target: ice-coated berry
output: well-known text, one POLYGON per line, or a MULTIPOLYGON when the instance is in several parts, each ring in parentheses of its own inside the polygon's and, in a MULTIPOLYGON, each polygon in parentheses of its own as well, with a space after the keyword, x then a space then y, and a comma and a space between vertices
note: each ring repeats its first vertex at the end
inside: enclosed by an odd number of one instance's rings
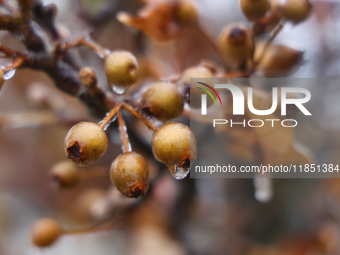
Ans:
POLYGON ((183 106, 184 102, 180 94, 176 88, 173 83, 164 81, 160 81, 162 82, 157 82, 152 84, 150 88, 145 92, 142 98, 140 107, 142 111, 148 115, 151 115, 164 122, 171 119, 178 117, 183 111, 183 106))
POLYGON ((240 0, 240 2, 241 8, 244 14, 249 21, 254 21, 258 20, 263 17, 264 17, 267 12, 270 8, 270 4, 269 0, 240 0))
POLYGON ((179 123, 170 123, 164 125, 158 130, 154 134, 152 140, 152 150, 154 155, 157 160, 166 164, 169 168, 173 176, 177 179, 182 179, 186 177, 189 172, 191 164, 195 161, 197 152, 196 140, 194 136, 189 127, 179 123))
POLYGON ((121 193, 127 197, 131 197, 136 198, 145 195, 148 189, 148 179, 149 173, 148 164, 142 156, 137 153, 133 152, 127 152, 118 156, 113 162, 110 169, 110 174, 111 180, 115 186, 121 193))
POLYGON ((132 84, 136 83, 139 77, 139 65, 134 55, 127 51, 114 51, 106 58, 105 65, 105 71, 108 82, 111 87, 116 94, 124 94, 129 88, 132 84))
POLYGON ((108 145, 108 141, 107 137, 105 133, 98 124, 91 122, 80 122, 72 127, 67 134, 65 138, 64 144, 65 152, 68 158, 72 160, 81 166, 86 166, 91 164, 94 162, 106 152, 108 145))

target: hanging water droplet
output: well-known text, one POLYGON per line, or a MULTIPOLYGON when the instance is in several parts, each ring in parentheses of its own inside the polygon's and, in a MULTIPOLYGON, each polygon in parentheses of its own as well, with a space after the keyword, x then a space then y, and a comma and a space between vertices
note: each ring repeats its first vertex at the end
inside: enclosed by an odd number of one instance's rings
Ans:
POLYGON ((268 177, 264 177, 260 176, 262 177, 255 177, 254 180, 255 195, 254 195, 257 201, 264 203, 266 203, 271 201, 273 197, 273 186, 272 179, 268 177))
POLYGON ((175 165, 173 166, 171 166, 170 169, 171 173, 174 178, 178 180, 183 179, 188 175, 190 171, 190 167, 183 167, 175 165))
POLYGON ((12 78, 15 74, 16 73, 16 69, 11 69, 5 73, 3 77, 4 80, 8 80, 12 78))
POLYGON ((128 86, 123 86, 111 85, 111 87, 114 93, 119 94, 117 95, 121 95, 125 93, 129 88, 128 86))

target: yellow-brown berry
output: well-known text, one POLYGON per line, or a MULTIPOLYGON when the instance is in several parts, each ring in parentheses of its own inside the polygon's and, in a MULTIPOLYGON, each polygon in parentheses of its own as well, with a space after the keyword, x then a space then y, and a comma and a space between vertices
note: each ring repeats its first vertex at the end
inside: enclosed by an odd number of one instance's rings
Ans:
POLYGON ((256 21, 265 16, 265 15, 270 8, 270 2, 267 0, 240 0, 240 2, 241 8, 244 14, 249 21, 256 21))
POLYGON ((163 125, 159 130, 154 133, 152 140, 152 150, 154 155, 157 160, 166 164, 169 168, 173 176, 177 179, 182 179, 186 177, 189 171, 191 164, 195 161, 197 153, 197 149, 196 140, 194 136, 189 127, 179 123, 172 123, 163 125))
POLYGON ((65 152, 68 158, 71 159, 81 166, 86 166, 91 164, 94 162, 106 152, 108 145, 108 141, 107 137, 105 133, 98 124, 91 122, 80 122, 72 127, 67 134, 65 138, 64 144, 65 152))
POLYGON ((175 11, 175 16, 177 20, 180 24, 187 25, 193 25, 197 23, 198 19, 198 14, 195 6, 193 2, 189 0, 180 0, 177 5, 175 11))
MULTIPOLYGON (((188 103, 190 103, 190 107, 197 108, 201 107, 201 95, 206 93, 201 90, 196 88, 200 85, 198 84, 193 85, 195 86, 191 86, 190 79, 193 78, 214 78, 214 76, 212 72, 207 68, 200 66, 196 66, 187 69, 183 72, 179 80, 181 82, 185 84, 189 90, 189 98, 187 98, 188 103)), ((207 106, 209 106, 213 104, 213 100, 209 97, 208 96, 207 102, 207 106)))
POLYGON ((284 16, 289 20, 296 24, 301 22, 307 19, 312 9, 312 6, 309 0, 287 0, 287 2, 285 3, 283 8, 284 16))
POLYGON ((77 168, 73 162, 67 160, 56 163, 52 166, 50 171, 52 176, 53 180, 57 181, 58 185, 61 187, 67 188, 76 186, 79 182, 80 178, 80 172, 77 168))
POLYGON ((256 70, 262 72, 264 76, 269 77, 276 77, 286 75, 298 64, 302 61, 303 56, 303 52, 294 49, 287 46, 281 45, 274 45, 276 46, 269 47, 265 53, 258 66, 256 70))
POLYGON ((140 71, 139 70, 139 66, 137 60, 134 55, 127 51, 114 51, 106 58, 105 63, 105 71, 108 82, 111 87, 116 94, 123 94, 128 90, 130 86, 138 81, 140 71))
POLYGON ((111 166, 110 170, 110 174, 111 180, 115 186, 124 196, 137 198, 137 197, 145 195, 148 189, 148 179, 149 173, 148 164, 142 156, 137 153, 133 152, 128 152, 120 155, 114 160, 111 166))
POLYGON ((141 101, 140 108, 142 111, 148 115, 153 116, 158 119, 164 122, 171 119, 178 117, 183 111, 183 107, 184 103, 182 98, 176 87, 170 82, 162 81, 153 83, 150 87, 144 94, 141 101))
POLYGON ((268 14, 264 17, 259 20, 255 23, 255 27, 254 29, 255 33, 269 33, 273 31, 277 26, 281 20, 283 16, 283 4, 278 0, 272 0, 270 10, 268 14))
POLYGON ((44 247, 49 246, 52 244, 62 235, 63 231, 59 223, 54 219, 49 217, 46 217, 39 220, 33 225, 32 232, 32 240, 33 244, 39 247, 44 247))
POLYGON ((223 61, 225 65, 229 70, 229 71, 242 70, 246 68, 248 60, 251 58, 253 51, 253 43, 251 38, 251 34, 248 28, 242 25, 236 24, 231 24, 226 27, 222 32, 218 40, 217 45, 219 51, 221 55, 223 61))

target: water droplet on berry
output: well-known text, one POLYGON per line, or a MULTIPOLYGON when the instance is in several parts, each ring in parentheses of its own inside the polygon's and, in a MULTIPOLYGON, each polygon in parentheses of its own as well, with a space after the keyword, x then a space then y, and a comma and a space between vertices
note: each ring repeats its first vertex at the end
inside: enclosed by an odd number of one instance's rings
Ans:
POLYGON ((119 95, 121 95, 125 93, 129 88, 130 87, 124 86, 119 86, 111 84, 111 85, 113 92, 119 95))
POLYGON ((15 74, 16 73, 16 69, 11 69, 5 73, 3 77, 4 80, 8 80, 12 78, 15 74))
POLYGON ((190 167, 183 167, 176 165, 172 166, 171 165, 170 170, 172 175, 175 179, 179 180, 183 179, 188 175, 190 171, 190 167))

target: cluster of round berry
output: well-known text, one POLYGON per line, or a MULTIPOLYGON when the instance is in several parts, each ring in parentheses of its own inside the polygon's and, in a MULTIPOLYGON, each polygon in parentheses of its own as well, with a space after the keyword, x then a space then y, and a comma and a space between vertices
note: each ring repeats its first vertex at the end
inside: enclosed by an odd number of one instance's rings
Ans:
MULTIPOLYGON (((302 59, 302 53, 286 46, 269 46, 280 31, 287 20, 296 24, 301 22, 307 18, 311 10, 311 6, 308 0, 289 0, 283 3, 278 0, 240 0, 241 8, 248 21, 252 23, 252 27, 238 24, 228 25, 222 32, 217 42, 211 42, 224 65, 224 70, 213 64, 205 63, 187 69, 175 80, 153 82, 142 95, 136 107, 126 98, 120 96, 125 94, 133 84, 137 83, 140 75, 139 64, 134 55, 126 51, 115 51, 105 56, 105 71, 108 83, 117 97, 117 103, 100 123, 86 122, 81 122, 73 126, 66 135, 64 143, 66 156, 80 166, 87 166, 98 160, 108 149, 108 139, 105 131, 116 118, 123 143, 123 152, 115 158, 111 165, 110 172, 111 181, 119 192, 125 196, 135 198, 145 195, 149 187, 149 167, 145 159, 138 153, 132 151, 123 117, 122 110, 127 111, 139 119, 148 127, 154 131, 151 144, 154 157, 159 161, 167 165, 172 175, 177 179, 183 179, 188 175, 190 167, 196 158, 197 153, 196 140, 189 127, 179 123, 164 123, 179 116, 183 113, 184 103, 190 103, 190 107, 197 108, 201 105, 202 90, 190 89, 190 78, 250 77, 253 73, 257 72, 266 77, 270 77, 286 74, 302 59), (255 47, 256 35, 272 32, 272 35, 263 47, 255 47), (157 119, 161 124, 160 126, 153 124, 152 119, 157 119)), ((153 4, 152 14, 174 12, 165 23, 163 18, 153 20, 143 17, 143 25, 148 24, 148 19, 154 26, 141 27, 140 19, 120 14, 118 19, 126 24, 140 29, 144 32, 162 41, 174 39, 178 33, 166 34, 168 30, 163 28, 167 22, 169 27, 174 16, 177 24, 197 26, 197 13, 193 4, 182 0, 170 10, 162 5, 157 8, 157 4, 153 4), (159 21, 162 26, 156 26, 159 21), (162 27, 161 31, 155 29, 162 27)), ((54 219, 44 218, 36 223, 33 230, 33 242, 38 246, 46 246, 51 244, 62 234, 66 233, 54 219)), ((63 162, 54 166, 52 170, 52 175, 62 187, 72 187, 80 181, 80 173, 72 162, 63 162)), ((103 93, 97 87, 95 73, 90 67, 85 67, 80 70, 79 75, 80 80, 90 94, 103 93)), ((213 99, 208 98, 207 105, 213 105, 213 99)), ((1 86, 4 81, 0 79, 1 86)))
MULTIPOLYGON (((82 122, 75 125, 71 128, 67 134, 64 142, 65 152, 68 158, 72 160, 81 166, 87 166, 93 163, 107 151, 108 145, 108 139, 105 132, 111 122, 117 118, 124 147, 123 154, 119 155, 113 162, 111 166, 110 174, 112 182, 121 193, 128 197, 138 197, 145 194, 148 189, 148 164, 142 156, 131 150, 121 110, 125 109, 140 119, 149 127, 155 131, 152 141, 152 148, 155 158, 167 165, 176 179, 181 179, 187 176, 190 166, 195 159, 196 155, 196 142, 192 133, 188 127, 178 123, 169 123, 158 128, 152 125, 148 118, 151 116, 163 122, 178 117, 183 111, 184 102, 176 87, 170 82, 162 81, 153 83, 144 94, 139 105, 139 112, 135 111, 132 106, 125 102, 119 102, 107 115, 99 124, 91 122, 82 122)), ((124 51, 117 51, 108 55, 105 62, 105 69, 108 82, 116 94, 123 94, 138 80, 139 72, 138 63, 136 59, 131 53, 124 51)), ((89 79, 85 79, 84 70, 82 69, 80 74, 84 83, 89 79)), ((67 174, 72 175, 71 170, 67 174)), ((65 177, 66 180, 70 179, 65 177)))
POLYGON ((298 24, 306 19, 310 13, 312 6, 308 0, 289 0, 283 3, 278 0, 240 0, 241 9, 248 20, 253 24, 252 28, 239 24, 229 24, 222 32, 217 43, 217 47, 226 69, 229 71, 242 70, 246 70, 242 77, 247 77, 256 70, 266 77, 286 75, 302 58, 302 53, 289 47, 280 45, 269 47, 271 43, 284 26, 285 22, 289 21, 294 24, 298 24), (273 34, 263 47, 255 47, 257 35, 273 32, 273 34))

